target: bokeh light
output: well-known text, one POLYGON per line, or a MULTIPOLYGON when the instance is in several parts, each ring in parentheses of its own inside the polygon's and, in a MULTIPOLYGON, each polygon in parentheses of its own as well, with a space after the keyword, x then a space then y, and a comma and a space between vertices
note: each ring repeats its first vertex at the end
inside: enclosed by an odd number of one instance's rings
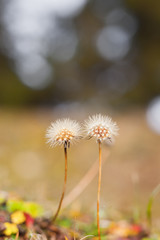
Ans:
POLYGON ((72 27, 66 29, 59 26, 56 19, 60 17, 64 18, 73 16, 81 11, 87 1, 85 0, 79 0, 75 1, 71 0, 60 1, 44 0, 39 1, 35 0, 14 0, 7 4, 3 16, 3 23, 7 30, 9 35, 12 40, 12 49, 10 46, 8 50, 8 55, 14 60, 16 72, 23 84, 34 89, 41 89, 46 88, 53 78, 53 70, 46 59, 50 56, 59 61, 68 61, 74 56, 78 42, 78 39, 72 27))
POLYGON ((160 134, 160 96, 152 100, 148 107, 146 115, 148 124, 149 124, 150 128, 158 134, 160 134))
POLYGON ((30 56, 26 56, 16 63, 16 70, 22 82, 27 86, 31 88, 39 90, 40 89, 42 89, 48 86, 52 79, 51 78, 51 74, 53 77, 53 70, 45 59, 39 55, 28 55, 30 56))
POLYGON ((123 27, 130 37, 133 37, 137 30, 138 26, 137 20, 136 19, 130 12, 123 8, 116 8, 109 12, 109 13, 106 17, 106 24, 109 25, 123 27))
MULTIPOLYGON (((112 149, 113 153, 108 157, 110 158, 103 171, 107 173, 103 180, 106 185, 106 194, 102 192, 102 202, 117 204, 117 207, 133 204, 134 184, 138 185, 138 194, 143 200, 142 204, 137 202, 140 206, 144 207, 146 201, 153 188, 159 181, 159 162, 160 152, 159 148, 160 120, 160 67, 160 23, 159 19, 160 13, 160 3, 154 1, 151 7, 149 1, 109 0, 1 0, 0 4, 0 69, 1 73, 0 90, 1 117, 0 122, 1 133, 0 138, 0 178, 2 185, 2 189, 13 190, 23 193, 30 197, 38 198, 44 194, 44 199, 57 199, 59 190, 57 183, 61 186, 63 179, 64 161, 61 161, 63 155, 61 149, 48 149, 45 144, 45 131, 50 122, 62 117, 68 117, 83 122, 87 115, 98 113, 111 115, 120 127, 119 135, 112 149), (139 176, 139 181, 134 180, 133 172, 139 176), (27 182, 32 182, 32 189, 27 182)), ((67 192, 74 187, 89 168, 98 154, 93 142, 84 140, 72 148, 69 154, 69 174, 67 192)), ((82 203, 87 203, 90 208, 91 202, 95 202, 96 179, 82 195, 82 203)))
POLYGON ((122 28, 117 26, 109 26, 104 28, 103 28, 98 35, 96 44, 97 46, 97 48, 102 57, 106 58, 108 60, 114 61, 123 59, 127 54, 131 46, 130 37, 128 33, 122 28))

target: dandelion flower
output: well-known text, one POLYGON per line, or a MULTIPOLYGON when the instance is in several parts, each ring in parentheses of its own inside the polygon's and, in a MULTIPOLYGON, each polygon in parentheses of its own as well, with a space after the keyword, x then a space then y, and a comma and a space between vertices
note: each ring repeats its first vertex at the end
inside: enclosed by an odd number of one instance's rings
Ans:
POLYGON ((48 139, 47 143, 48 143, 52 146, 63 145, 70 146, 70 143, 74 143, 77 140, 81 138, 81 129, 80 125, 76 121, 68 119, 60 119, 55 122, 51 123, 51 125, 47 130, 46 136, 48 139))
POLYGON ((53 217, 53 221, 55 221, 58 215, 61 208, 64 197, 66 187, 67 177, 67 150, 70 146, 70 144, 81 138, 81 128, 79 124, 75 121, 68 119, 60 119, 56 121, 50 124, 52 125, 47 129, 46 137, 48 138, 47 144, 48 143, 52 146, 63 145, 64 147, 65 165, 65 173, 63 190, 59 204, 55 216, 53 217))
POLYGON ((85 132, 86 132, 88 137, 90 138, 95 137, 97 141, 97 142, 101 142, 109 140, 112 141, 114 136, 118 135, 118 129, 119 129, 116 123, 112 121, 113 120, 109 117, 107 116, 103 116, 100 114, 96 114, 98 115, 94 115, 88 119, 85 123, 85 132))
POLYGON ((112 141, 114 136, 116 136, 118 133, 118 127, 116 123, 112 121, 112 119, 107 116, 103 116, 100 114, 96 114, 98 115, 94 115, 87 120, 85 122, 85 130, 86 134, 89 139, 93 137, 95 137, 99 146, 99 171, 98 182, 97 201, 97 222, 98 236, 99 240, 101 240, 100 226, 99 219, 99 212, 100 198, 101 180, 101 162, 102 150, 101 145, 103 141, 108 141, 108 140, 112 141))

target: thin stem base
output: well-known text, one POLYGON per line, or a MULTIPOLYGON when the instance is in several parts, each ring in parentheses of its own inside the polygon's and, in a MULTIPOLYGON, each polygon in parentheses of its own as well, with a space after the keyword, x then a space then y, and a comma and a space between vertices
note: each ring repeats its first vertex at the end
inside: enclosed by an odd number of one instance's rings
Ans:
POLYGON ((65 143, 64 148, 65 162, 65 172, 64 183, 63 190, 60 201, 58 207, 58 208, 54 217, 53 218, 53 223, 55 221, 60 211, 64 197, 65 192, 66 188, 67 176, 67 147, 65 143))
POLYGON ((101 142, 99 142, 99 172, 98 181, 98 185, 97 200, 97 223, 98 235, 98 239, 101 240, 100 225, 99 209, 100 200, 100 196, 101 182, 101 142))

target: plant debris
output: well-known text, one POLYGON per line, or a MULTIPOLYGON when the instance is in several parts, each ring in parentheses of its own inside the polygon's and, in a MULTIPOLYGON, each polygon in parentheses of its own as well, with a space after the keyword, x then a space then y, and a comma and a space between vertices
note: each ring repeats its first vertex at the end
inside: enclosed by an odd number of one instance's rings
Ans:
POLYGON ((61 240, 65 240, 65 236, 69 240, 73 238, 63 229, 54 225, 51 219, 47 219, 43 217, 42 218, 43 209, 40 205, 32 202, 23 201, 18 199, 4 199, 0 198, 0 240, 5 240, 8 238, 25 240, 29 239, 36 240, 40 240, 41 238, 54 240, 56 239, 61 240))
MULTIPOLYGON (((97 239, 97 229, 94 223, 94 219, 90 218, 85 221, 85 217, 82 217, 81 222, 80 220, 76 222, 76 232, 75 229, 75 220, 68 218, 63 217, 58 220, 55 225, 51 218, 45 218, 43 215, 44 211, 42 207, 38 204, 33 202, 24 201, 20 199, 10 198, 2 198, 0 195, 0 240, 14 239, 19 240, 68 240, 89 238, 92 239, 97 239)), ((103 220, 102 224, 101 233, 102 239, 123 240, 141 240, 151 239, 149 232, 144 226, 136 223, 125 220, 116 222, 113 221, 103 220)))

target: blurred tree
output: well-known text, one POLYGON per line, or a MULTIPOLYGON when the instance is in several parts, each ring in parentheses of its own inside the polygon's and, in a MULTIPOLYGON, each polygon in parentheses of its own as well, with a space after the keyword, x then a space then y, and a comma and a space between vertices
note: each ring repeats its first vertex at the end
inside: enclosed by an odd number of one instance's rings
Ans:
POLYGON ((152 3, 148 0, 144 1, 124 0, 93 0, 87 1, 81 0, 77 0, 76 4, 70 0, 66 0, 64 6, 60 5, 52 5, 50 0, 44 1, 37 6, 36 0, 31 1, 23 0, 24 6, 20 0, 8 1, 2 0, 0 4, 0 72, 1 76, 0 87, 0 105, 37 105, 45 104, 49 105, 59 103, 66 101, 95 102, 117 106, 128 106, 131 104, 145 104, 160 93, 160 13, 160 2, 157 0, 152 3))

